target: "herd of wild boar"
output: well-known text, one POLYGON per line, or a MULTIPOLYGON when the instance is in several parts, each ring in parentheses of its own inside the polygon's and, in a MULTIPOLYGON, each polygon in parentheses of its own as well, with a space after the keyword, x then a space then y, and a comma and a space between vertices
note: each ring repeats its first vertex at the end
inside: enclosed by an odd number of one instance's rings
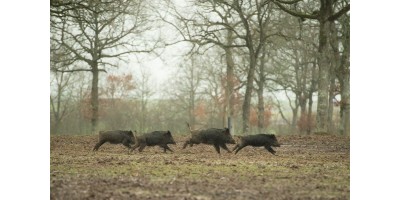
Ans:
MULTIPOLYGON (((238 142, 233 139, 228 128, 219 129, 217 128, 202 129, 198 130, 193 130, 187 122, 191 134, 190 138, 184 142, 183 149, 185 149, 188 145, 191 147, 195 144, 204 144, 213 145, 219 155, 220 153, 220 147, 231 153, 226 144, 237 144, 233 149, 236 153, 246 146, 263 147, 271 153, 275 155, 276 151, 271 147, 281 147, 274 134, 260 134, 244 136, 237 136, 238 142)), ((122 144, 127 147, 129 153, 137 148, 140 153, 147 146, 158 146, 163 148, 164 152, 169 151, 173 152, 168 146, 168 144, 176 144, 176 143, 170 131, 155 131, 138 136, 131 131, 115 130, 111 131, 99 131, 99 140, 93 149, 93 151, 97 151, 101 145, 107 142, 114 144, 122 144)))

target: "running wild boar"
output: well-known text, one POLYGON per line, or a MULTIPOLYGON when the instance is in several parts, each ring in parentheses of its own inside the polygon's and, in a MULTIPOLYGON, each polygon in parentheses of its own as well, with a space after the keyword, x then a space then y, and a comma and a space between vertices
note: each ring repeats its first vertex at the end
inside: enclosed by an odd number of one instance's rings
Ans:
POLYGON ((280 145, 277 140, 274 134, 257 134, 255 135, 241 136, 236 136, 240 139, 239 140, 238 144, 234 147, 233 152, 234 150, 236 155, 242 148, 243 148, 247 146, 259 147, 264 146, 264 148, 274 155, 275 155, 276 151, 271 147, 280 147, 280 145))
POLYGON ((111 143, 112 144, 122 144, 127 147, 130 148, 131 148, 131 144, 133 144, 133 133, 131 130, 127 131, 121 130, 112 130, 110 131, 100 131, 99 134, 99 140, 98 142, 93 149, 93 151, 97 151, 101 145, 102 145, 107 142, 111 143))
POLYGON ((230 144, 235 144, 235 142, 230 133, 229 129, 227 128, 220 129, 216 128, 212 128, 200 130, 192 130, 188 122, 187 125, 189 128, 191 135, 191 137, 184 143, 183 148, 184 150, 187 146, 188 145, 193 146, 193 144, 200 144, 200 143, 204 144, 213 145, 219 155, 220 153, 220 147, 221 147, 230 153, 232 153, 231 152, 226 145, 227 143, 230 144))
POLYGON ((159 146, 164 149, 164 153, 168 150, 172 152, 173 152, 168 146, 168 144, 176 144, 176 143, 170 131, 166 131, 155 131, 148 133, 142 134, 144 135, 138 136, 134 135, 135 143, 131 150, 132 151, 139 147, 139 152, 142 152, 145 147, 148 146, 159 146))

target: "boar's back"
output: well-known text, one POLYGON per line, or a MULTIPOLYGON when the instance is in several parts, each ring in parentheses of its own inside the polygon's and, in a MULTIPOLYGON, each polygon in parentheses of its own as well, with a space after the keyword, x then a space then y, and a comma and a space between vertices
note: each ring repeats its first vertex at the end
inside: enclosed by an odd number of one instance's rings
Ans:
POLYGON ((100 132, 100 138, 107 141, 112 144, 118 144, 122 142, 125 139, 131 142, 133 142, 131 137, 130 136, 129 131, 126 131, 116 130, 114 131, 108 131, 100 132))
POLYGON ((210 129, 202 130, 199 134, 199 136, 201 139, 203 143, 207 144, 226 143, 227 137, 230 137, 225 134, 226 130, 224 129, 220 129, 212 128, 210 129))
POLYGON ((155 132, 146 133, 145 135, 146 145, 151 146, 153 146, 166 143, 167 140, 166 131, 153 131, 155 132))
POLYGON ((244 142, 247 144, 254 146, 264 146, 272 142, 273 139, 269 136, 265 134, 257 134, 255 135, 251 135, 243 137, 244 142))

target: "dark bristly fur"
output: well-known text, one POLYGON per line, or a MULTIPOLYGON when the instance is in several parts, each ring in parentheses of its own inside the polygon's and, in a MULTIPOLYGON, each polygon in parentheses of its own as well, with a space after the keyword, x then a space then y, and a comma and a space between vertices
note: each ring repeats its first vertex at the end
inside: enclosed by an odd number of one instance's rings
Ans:
POLYGON ((220 154, 220 147, 221 147, 230 153, 231 151, 227 148, 226 144, 235 144, 235 142, 230 133, 229 129, 227 128, 222 129, 212 128, 201 130, 192 130, 189 124, 188 122, 187 124, 191 133, 191 138, 190 138, 184 143, 183 148, 184 150, 187 146, 188 145, 193 146, 193 144, 201 144, 199 143, 213 145, 217 152, 220 154))
POLYGON ((271 147, 280 147, 280 145, 277 140, 274 134, 257 134, 255 135, 242 136, 238 136, 239 140, 238 144, 234 147, 233 152, 234 150, 236 155, 242 148, 243 148, 247 146, 261 147, 262 146, 271 153, 275 155, 276 151, 271 147))
POLYGON ((173 138, 171 133, 168 129, 168 131, 156 131, 144 134, 140 136, 138 136, 134 135, 135 143, 136 144, 132 147, 132 151, 139 147, 139 152, 142 152, 145 147, 148 146, 159 146, 164 149, 164 153, 168 150, 172 152, 173 152, 168 146, 168 144, 176 144, 176 143, 173 138))
POLYGON ((127 131, 121 130, 112 130, 110 131, 100 131, 99 134, 99 140, 98 142, 93 149, 93 151, 97 151, 101 145, 102 145, 107 142, 111 143, 112 144, 122 144, 127 147, 130 148, 131 148, 131 144, 133 144, 133 133, 131 130, 127 131))

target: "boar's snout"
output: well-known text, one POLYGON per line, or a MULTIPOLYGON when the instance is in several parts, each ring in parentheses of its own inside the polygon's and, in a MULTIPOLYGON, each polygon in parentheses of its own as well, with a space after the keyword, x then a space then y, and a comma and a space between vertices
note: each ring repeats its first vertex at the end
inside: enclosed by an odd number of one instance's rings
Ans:
POLYGON ((228 143, 231 144, 236 144, 236 142, 233 138, 229 140, 228 143))

